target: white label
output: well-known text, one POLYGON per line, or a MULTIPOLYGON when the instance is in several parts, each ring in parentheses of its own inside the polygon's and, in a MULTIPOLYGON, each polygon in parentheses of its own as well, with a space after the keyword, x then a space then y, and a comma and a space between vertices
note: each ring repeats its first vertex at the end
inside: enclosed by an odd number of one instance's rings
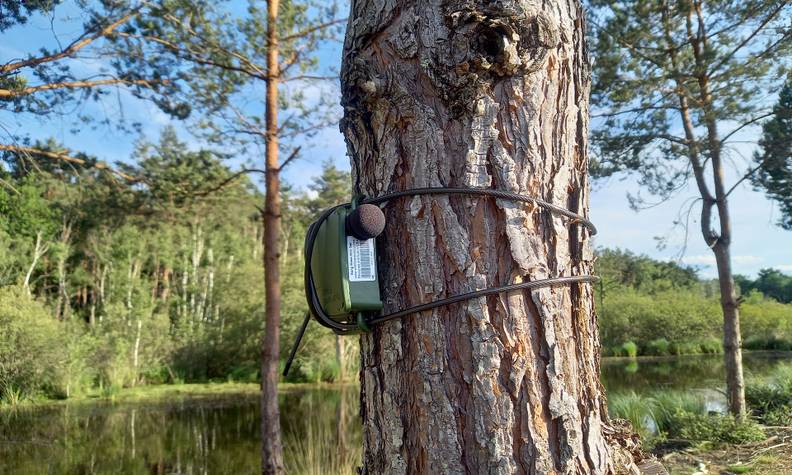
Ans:
POLYGON ((375 255, 375 239, 371 239, 363 241, 357 239, 351 236, 347 236, 347 249, 349 276, 349 282, 376 281, 375 255))

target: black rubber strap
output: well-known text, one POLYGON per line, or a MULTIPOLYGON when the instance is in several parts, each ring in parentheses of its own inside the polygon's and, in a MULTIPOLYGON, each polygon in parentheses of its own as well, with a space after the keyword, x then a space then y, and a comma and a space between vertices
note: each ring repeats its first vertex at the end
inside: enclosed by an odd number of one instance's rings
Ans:
POLYGON ((367 320, 368 325, 376 325, 391 320, 403 317, 413 313, 419 313, 436 308, 486 296, 522 290, 533 289, 557 285, 577 283, 592 283, 599 280, 599 276, 586 275, 581 276, 563 277, 543 279, 484 289, 456 295, 451 297, 434 301, 424 304, 416 305, 400 311, 384 315, 367 320))
POLYGON ((390 193, 379 197, 363 199, 358 203, 363 204, 380 204, 397 198, 418 195, 450 195, 454 194, 488 196, 513 201, 531 203, 544 208, 556 214, 567 217, 574 223, 579 223, 588 228, 592 236, 596 234, 597 230, 594 224, 586 218, 580 215, 541 199, 507 191, 482 188, 461 188, 439 187, 431 187, 427 188, 419 188, 390 193))
MULTIPOLYGON (((573 224, 581 224, 590 230, 593 236, 596 232, 596 228, 587 218, 537 198, 506 191, 480 188, 458 188, 438 187, 436 188, 419 188, 390 193, 379 197, 360 200, 359 204, 373 204, 378 205, 397 198, 420 195, 457 194, 487 196, 514 201, 532 203, 545 208, 554 213, 570 218, 573 224)), ((506 292, 574 283, 589 283, 597 281, 598 277, 589 275, 551 278, 489 288, 466 293, 414 306, 389 314, 383 315, 366 320, 366 325, 373 325, 412 314, 471 299, 506 292)), ((333 320, 323 309, 316 293, 313 278, 311 264, 314 242, 320 226, 336 208, 350 205, 346 203, 328 209, 310 226, 306 237, 305 250, 306 261, 305 268, 305 290, 310 312, 315 316, 318 322, 339 334, 355 333, 360 330, 356 323, 343 323, 333 320)))

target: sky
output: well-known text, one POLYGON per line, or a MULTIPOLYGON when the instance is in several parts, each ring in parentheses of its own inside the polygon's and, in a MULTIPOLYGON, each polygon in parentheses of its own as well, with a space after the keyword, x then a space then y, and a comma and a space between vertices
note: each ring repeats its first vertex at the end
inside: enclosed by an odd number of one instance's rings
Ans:
MULTIPOLYGON (((678 192, 671 200, 637 212, 630 208, 627 195, 637 193, 641 190, 633 177, 620 176, 592 183, 590 214, 600 233, 595 237, 595 246, 617 247, 658 259, 675 260, 697 267, 703 277, 716 277, 714 258, 698 230, 698 206, 694 207, 689 220, 689 232, 673 224, 684 217, 696 192, 692 183, 678 192)), ((775 225, 780 215, 775 205, 747 184, 743 184, 733 194, 730 201, 733 224, 732 256, 734 273, 755 276, 760 269, 771 267, 792 274, 792 233, 775 225)), ((28 117, 19 117, 0 112, 0 141, 7 139, 7 133, 26 135, 36 139, 55 138, 70 149, 86 152, 110 163, 130 160, 139 136, 125 133, 103 126, 97 128, 85 127, 75 130, 72 119, 75 111, 67 110, 63 118, 42 121, 28 117)), ((0 34, 0 64, 34 51, 43 46, 54 46, 56 37, 62 43, 67 43, 81 31, 80 20, 72 9, 57 9, 54 18, 36 17, 27 26, 15 28, 0 34)), ((173 121, 151 104, 136 100, 122 90, 107 97, 101 104, 86 104, 81 111, 114 118, 121 115, 129 121, 142 121, 144 138, 155 141, 164 126, 174 125, 183 140, 195 148, 201 145, 185 124, 173 121)), ((306 187, 321 171, 323 162, 330 160, 340 168, 349 169, 345 143, 338 127, 334 126, 322 131, 304 145, 301 159, 285 170, 284 180, 298 187, 306 187)), ((747 129, 740 138, 741 144, 734 154, 737 167, 727 170, 728 183, 733 183, 739 175, 737 170, 745 168, 738 157, 750 157, 753 151, 749 142, 756 142, 758 129, 747 129)), ((322 50, 320 60, 325 67, 340 67, 340 44, 332 44, 322 50)), ((95 71, 98 65, 88 59, 72 63, 76 70, 95 71)), ((338 87, 332 87, 330 92, 338 95, 338 87)))

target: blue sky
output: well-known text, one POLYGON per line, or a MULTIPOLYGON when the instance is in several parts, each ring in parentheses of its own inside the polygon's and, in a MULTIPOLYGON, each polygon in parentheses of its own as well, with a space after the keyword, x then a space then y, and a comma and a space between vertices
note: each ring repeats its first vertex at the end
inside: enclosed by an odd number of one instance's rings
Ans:
MULTIPOLYGON (((673 225, 696 192, 691 185, 680 191, 675 198, 652 208, 636 212, 629 208, 627 193, 637 194, 640 189, 631 177, 616 177, 593 184, 591 199, 591 216, 600 231, 595 242, 598 246, 619 247, 660 259, 677 259, 700 268, 702 276, 711 277, 715 275, 713 256, 698 232, 697 207, 692 214, 687 238, 682 229, 673 225), (666 239, 665 249, 658 249, 657 237, 666 239)), ((743 185, 733 193, 730 203, 734 233, 732 251, 735 273, 754 275, 761 268, 774 267, 792 274, 792 233, 775 226, 778 216, 778 209, 760 193, 753 191, 749 185, 743 185)), ((82 129, 75 134, 72 121, 73 111, 66 110, 63 118, 42 121, 28 117, 16 117, 0 112, 0 141, 6 141, 8 132, 42 139, 53 137, 72 149, 89 153, 109 162, 130 160, 138 136, 125 134, 106 127, 82 129)), ((44 45, 55 45, 55 34, 62 43, 68 43, 80 30, 80 20, 68 9, 56 10, 55 22, 39 16, 23 28, 15 28, 0 35, 0 64, 36 50, 44 45)), ((304 147, 303 158, 285 171, 285 180, 303 188, 320 172, 323 161, 330 160, 340 167, 349 168, 344 141, 336 126, 321 132, 304 147)), ((112 117, 124 116, 127 120, 144 122, 143 132, 148 139, 155 140, 163 127, 171 123, 170 119, 152 105, 132 99, 129 94, 120 91, 109 96, 101 103, 83 106, 85 112, 112 117)), ((738 175, 736 170, 744 168, 739 157, 751 157, 752 145, 744 143, 733 153, 737 165, 728 171, 728 181, 733 183, 738 175)), ((321 60, 325 66, 340 65, 340 45, 334 44, 323 50, 321 60)), ((182 138, 194 147, 201 145, 190 134, 184 124, 176 123, 182 138)), ((98 65, 90 61, 80 60, 72 64, 76 69, 95 70, 98 65)), ((741 142, 755 142, 758 129, 744 132, 741 142)))

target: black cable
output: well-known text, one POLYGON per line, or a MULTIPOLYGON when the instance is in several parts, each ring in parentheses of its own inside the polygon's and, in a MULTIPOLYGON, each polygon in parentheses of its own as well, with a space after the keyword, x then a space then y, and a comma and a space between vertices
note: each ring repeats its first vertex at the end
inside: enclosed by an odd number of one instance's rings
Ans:
MULTIPOLYGON (((540 199, 507 191, 479 188, 458 188, 438 187, 436 188, 419 188, 390 193, 379 197, 360 200, 358 204, 373 204, 378 205, 400 197, 435 194, 460 194, 490 196, 508 200, 533 203, 550 211, 570 218, 574 224, 581 224, 589 229, 593 236, 596 232, 596 228, 587 218, 540 199)), ((584 283, 599 280, 594 276, 571 276, 545 279, 484 289, 462 294, 407 308, 400 311, 366 320, 366 324, 373 325, 423 311, 483 296, 523 289, 531 289, 569 283, 584 283)), ((327 209, 309 228, 305 243, 305 284, 306 296, 310 311, 316 318, 319 323, 339 334, 347 334, 359 331, 359 324, 350 322, 338 322, 325 313, 316 293, 311 264, 314 241, 322 224, 336 209, 351 205, 346 203, 327 209)))
POLYGON ((570 283, 592 283, 598 281, 600 277, 589 275, 580 276, 562 277, 543 279, 489 288, 456 295, 451 297, 430 302, 410 307, 406 309, 377 317, 367 321, 367 325, 374 325, 406 316, 413 313, 419 313, 439 307, 449 305, 463 301, 501 293, 506 293, 518 290, 532 289, 570 283))
POLYGON ((380 204, 400 197, 420 195, 442 194, 449 195, 454 194, 477 195, 491 196, 497 198, 513 201, 532 203, 544 208, 552 212, 566 217, 571 219, 573 223, 580 223, 589 229, 592 236, 597 234, 597 230, 593 223, 584 217, 559 206, 553 204, 538 198, 507 191, 482 188, 460 188, 438 187, 432 187, 430 188, 419 188, 390 193, 379 197, 365 199, 360 201, 360 204, 380 204))
MULTIPOLYGON (((439 187, 435 188, 419 188, 396 192, 373 198, 362 199, 357 203, 378 205, 397 198, 410 196, 440 194, 450 195, 457 194, 487 196, 513 201, 532 203, 554 213, 569 218, 573 224, 581 224, 589 229, 591 235, 595 235, 597 231, 593 223, 584 217, 568 210, 540 199, 507 191, 479 188, 458 188, 439 187)), ((366 327, 432 309, 486 296, 519 290, 533 289, 557 285, 576 283, 592 283, 598 281, 598 277, 590 275, 550 278, 500 286, 469 292, 411 307, 395 312, 364 320, 366 327)), ((351 205, 346 203, 325 210, 309 228, 305 239, 305 290, 309 311, 319 323, 342 335, 362 331, 361 325, 351 322, 340 322, 327 315, 323 308, 316 292, 311 265, 314 243, 322 224, 336 209, 351 205)), ((291 352, 284 371, 284 377, 288 371, 308 323, 308 318, 303 323, 291 352)))
POLYGON ((310 322, 311 314, 307 311, 304 320, 298 332, 297 337, 288 357, 285 367, 284 366, 283 377, 287 376, 301 341, 307 328, 308 323, 310 322))

